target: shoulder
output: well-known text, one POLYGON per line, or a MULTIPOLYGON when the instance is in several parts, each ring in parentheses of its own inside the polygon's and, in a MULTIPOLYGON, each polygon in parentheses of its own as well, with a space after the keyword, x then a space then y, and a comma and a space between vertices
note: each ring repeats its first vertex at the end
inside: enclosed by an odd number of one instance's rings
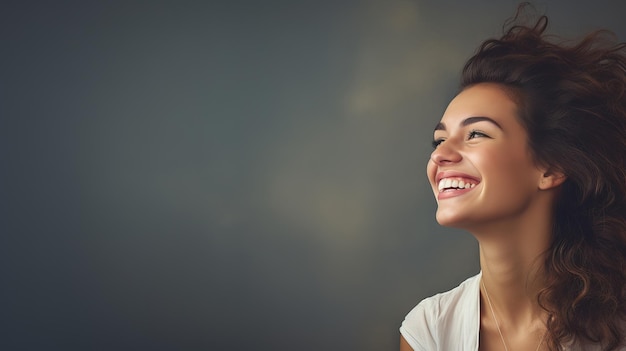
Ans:
POLYGON ((453 308, 462 303, 467 303, 471 295, 473 295, 474 290, 479 289, 480 279, 480 274, 469 278, 464 281, 456 287, 446 292, 440 293, 423 300, 406 316, 408 317, 415 313, 421 313, 419 311, 435 313, 438 315, 449 313, 455 311, 449 311, 453 308))
POLYGON ((476 333, 479 327, 479 288, 480 274, 466 280, 452 290, 432 296, 423 300, 407 314, 400 329, 402 335, 414 350, 430 350, 445 349, 452 346, 446 338, 449 335, 458 335, 464 329, 470 339, 478 335, 472 335, 473 331, 472 325, 476 323, 476 333))

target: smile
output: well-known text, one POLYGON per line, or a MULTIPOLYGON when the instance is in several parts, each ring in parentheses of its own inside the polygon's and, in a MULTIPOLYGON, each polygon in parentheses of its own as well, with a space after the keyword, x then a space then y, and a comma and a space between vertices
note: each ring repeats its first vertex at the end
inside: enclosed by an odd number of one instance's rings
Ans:
POLYGON ((463 178, 452 177, 448 178, 443 178, 439 180, 438 187, 439 192, 451 190, 468 189, 475 187, 479 183, 476 181, 471 179, 463 178))

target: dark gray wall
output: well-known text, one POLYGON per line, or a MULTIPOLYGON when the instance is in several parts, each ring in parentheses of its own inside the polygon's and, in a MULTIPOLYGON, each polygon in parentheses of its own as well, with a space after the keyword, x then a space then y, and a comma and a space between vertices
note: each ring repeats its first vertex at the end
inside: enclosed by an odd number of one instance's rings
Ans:
MULTIPOLYGON (((434 126, 455 91, 459 68, 482 40, 500 33, 502 22, 514 12, 516 1, 351 1, 83 1, 1 2, 0 7, 0 285, 1 349, 264 350, 396 350, 400 321, 420 299, 453 286, 478 271, 476 244, 470 235, 438 227, 433 217, 435 205, 424 174, 434 126)), ((609 27, 626 40, 626 26, 620 1, 555 1, 537 1, 537 8, 551 16, 552 31, 574 37, 597 27, 609 27)))

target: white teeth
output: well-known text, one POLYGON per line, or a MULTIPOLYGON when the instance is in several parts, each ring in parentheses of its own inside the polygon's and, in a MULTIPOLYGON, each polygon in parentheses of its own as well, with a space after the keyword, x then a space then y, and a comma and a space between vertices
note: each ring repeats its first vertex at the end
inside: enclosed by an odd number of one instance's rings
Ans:
POLYGON ((463 180, 454 179, 448 178, 444 178, 446 179, 441 179, 438 185, 438 190, 441 191, 445 189, 452 188, 465 189, 474 188, 476 184, 470 183, 471 182, 466 182, 463 180))
POLYGON ((438 190, 441 191, 446 188, 450 188, 451 186, 452 180, 450 179, 441 179, 438 186, 438 190))

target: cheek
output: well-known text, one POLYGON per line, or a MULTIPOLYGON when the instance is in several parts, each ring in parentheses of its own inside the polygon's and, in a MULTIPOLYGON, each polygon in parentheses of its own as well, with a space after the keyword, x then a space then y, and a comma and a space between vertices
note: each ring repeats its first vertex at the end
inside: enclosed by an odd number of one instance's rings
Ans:
POLYGON ((504 183, 512 192, 517 188, 525 188, 534 183, 534 178, 536 175, 537 170, 532 161, 525 153, 515 149, 503 149, 498 151, 483 154, 476 162, 480 164, 485 176, 488 177, 491 183, 499 184, 504 183))

